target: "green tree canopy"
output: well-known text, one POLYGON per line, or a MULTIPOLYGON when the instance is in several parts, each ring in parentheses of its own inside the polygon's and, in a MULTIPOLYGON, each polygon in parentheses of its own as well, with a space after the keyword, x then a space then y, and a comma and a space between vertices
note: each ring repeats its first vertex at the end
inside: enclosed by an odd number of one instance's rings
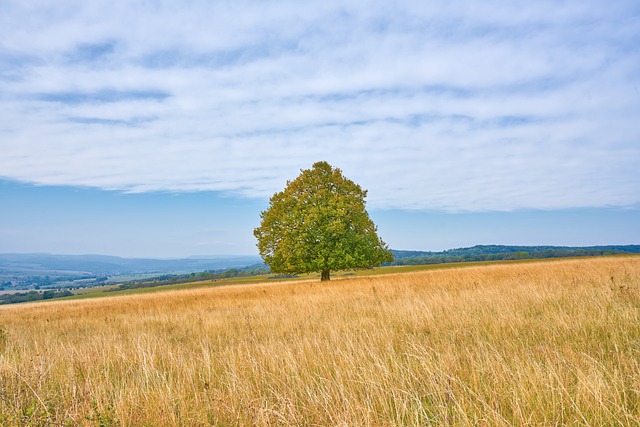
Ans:
POLYGON ((273 195, 270 200, 270 207, 261 214, 261 225, 254 232, 261 257, 274 273, 296 274, 301 273, 320 272, 322 280, 329 280, 331 271, 370 268, 394 259, 386 244, 377 235, 377 229, 365 209, 365 199, 367 192, 354 182, 344 177, 340 169, 334 168, 326 162, 316 162, 310 170, 303 170, 295 180, 288 182, 284 190, 273 195))

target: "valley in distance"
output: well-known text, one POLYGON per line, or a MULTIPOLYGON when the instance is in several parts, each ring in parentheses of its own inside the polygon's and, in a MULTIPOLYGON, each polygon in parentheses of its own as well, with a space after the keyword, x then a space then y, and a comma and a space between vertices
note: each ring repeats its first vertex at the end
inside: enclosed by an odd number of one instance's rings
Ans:
MULTIPOLYGON (((100 255, 57 255, 41 253, 17 254, 0 254, 0 304, 7 304, 51 299, 79 295, 89 296, 87 290, 96 287, 105 288, 109 292, 156 287, 209 280, 213 281, 238 278, 263 278, 271 272, 258 256, 196 256, 180 259, 128 258, 100 255)), ((615 245, 582 247, 478 245, 473 247, 454 249, 439 252, 392 250, 395 260, 382 266, 423 265, 450 263, 573 257, 640 253, 640 245, 615 245)), ((297 276, 270 275, 275 279, 297 278, 297 276)))

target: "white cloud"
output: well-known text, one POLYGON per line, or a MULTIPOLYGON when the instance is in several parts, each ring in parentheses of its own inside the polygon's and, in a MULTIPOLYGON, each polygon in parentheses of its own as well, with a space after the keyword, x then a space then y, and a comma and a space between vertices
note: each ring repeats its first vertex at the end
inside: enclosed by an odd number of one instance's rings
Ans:
POLYGON ((89 186, 127 191, 224 191, 249 197, 267 197, 315 161, 325 159, 342 168, 347 175, 369 189, 369 206, 379 207, 457 211, 509 210, 634 205, 640 203, 640 127, 636 124, 640 111, 640 61, 637 56, 639 8, 632 1, 606 5, 596 2, 462 2, 367 2, 302 4, 297 2, 193 2, 179 7, 168 2, 61 2, 39 6, 9 1, 0 20, 0 177, 41 184, 89 186))

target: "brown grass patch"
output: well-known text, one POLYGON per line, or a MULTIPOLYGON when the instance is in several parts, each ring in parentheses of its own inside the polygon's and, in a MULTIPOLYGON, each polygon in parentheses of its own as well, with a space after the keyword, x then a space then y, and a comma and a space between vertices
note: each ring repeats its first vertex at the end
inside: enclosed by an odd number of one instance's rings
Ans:
POLYGON ((640 425, 640 257, 631 256, 485 266, 341 279, 326 283, 311 281, 199 289, 87 300, 54 302, 0 307, 0 425, 360 425, 375 426, 408 425, 640 425))

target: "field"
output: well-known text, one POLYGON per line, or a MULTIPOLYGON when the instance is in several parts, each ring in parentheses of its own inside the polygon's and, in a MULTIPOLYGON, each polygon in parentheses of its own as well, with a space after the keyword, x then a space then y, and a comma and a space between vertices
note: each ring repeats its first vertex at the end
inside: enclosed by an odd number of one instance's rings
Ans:
POLYGON ((306 281, 199 288, 95 299, 39 303, 0 307, 0 425, 176 425, 413 426, 436 425, 466 426, 549 425, 640 425, 640 256, 623 256, 487 265, 341 278, 330 282, 306 281))

